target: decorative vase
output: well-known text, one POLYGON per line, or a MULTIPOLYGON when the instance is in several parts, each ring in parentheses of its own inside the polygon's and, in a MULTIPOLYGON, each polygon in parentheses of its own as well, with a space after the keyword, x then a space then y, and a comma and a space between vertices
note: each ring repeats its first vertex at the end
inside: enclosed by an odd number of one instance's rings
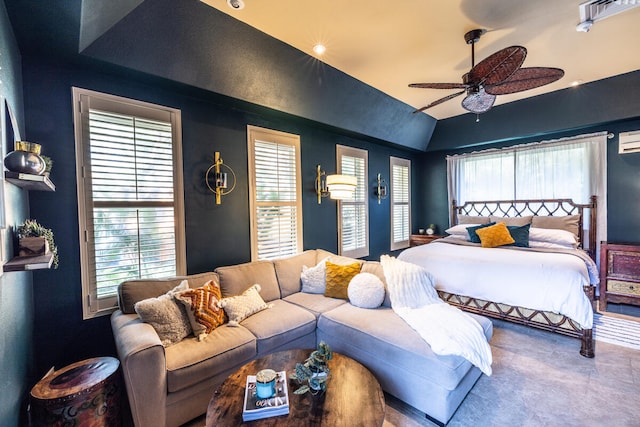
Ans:
POLYGON ((44 161, 38 154, 27 151, 16 150, 7 154, 4 159, 4 165, 9 171, 36 175, 41 175, 44 171, 46 166, 44 161))

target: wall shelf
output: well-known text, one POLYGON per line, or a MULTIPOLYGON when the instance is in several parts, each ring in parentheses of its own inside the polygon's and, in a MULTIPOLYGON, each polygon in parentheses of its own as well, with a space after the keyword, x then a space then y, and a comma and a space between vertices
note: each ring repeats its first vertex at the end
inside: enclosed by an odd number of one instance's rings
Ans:
POLYGON ((56 187, 55 186, 48 176, 28 174, 8 171, 5 171, 5 179, 15 185, 28 190, 43 191, 55 191, 56 187))
POLYGON ((39 256, 29 256, 15 257, 3 265, 3 272, 11 272, 28 271, 42 269, 47 269, 51 268, 53 261, 53 254, 51 253, 39 256))

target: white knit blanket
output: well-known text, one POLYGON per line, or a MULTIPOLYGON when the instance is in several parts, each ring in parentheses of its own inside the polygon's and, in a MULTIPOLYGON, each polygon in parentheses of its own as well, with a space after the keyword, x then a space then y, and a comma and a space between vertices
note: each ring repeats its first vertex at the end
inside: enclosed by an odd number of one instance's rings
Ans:
POLYGON ((384 271, 392 307, 394 311, 424 339, 431 347, 434 353, 440 355, 457 355, 463 357, 478 368, 485 374, 490 376, 492 372, 492 357, 491 350, 480 324, 470 316, 457 308, 449 305, 440 299, 435 289, 433 279, 427 271, 417 265, 398 260, 394 257, 383 255, 380 260, 384 271))

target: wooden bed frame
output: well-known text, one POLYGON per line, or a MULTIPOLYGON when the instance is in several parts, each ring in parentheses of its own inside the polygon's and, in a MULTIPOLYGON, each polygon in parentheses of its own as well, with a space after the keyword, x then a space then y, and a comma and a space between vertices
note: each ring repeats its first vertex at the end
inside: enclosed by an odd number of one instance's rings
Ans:
MULTIPOLYGON (((453 200, 451 212, 451 226, 458 224, 458 215, 516 217, 532 215, 541 216, 551 216, 580 215, 579 224, 579 247, 587 251, 592 259, 596 260, 596 237, 597 213, 596 196, 592 196, 590 204, 577 204, 569 199, 542 199, 520 200, 484 201, 473 201, 458 205, 453 200), (590 209, 588 247, 585 247, 584 230, 584 209, 590 209)), ((520 324, 537 328, 581 339, 581 345, 580 354, 585 357, 593 358, 595 354, 592 333, 592 329, 583 329, 574 321, 563 315, 545 311, 540 311, 453 294, 442 291, 438 291, 441 298, 450 304, 458 307, 463 310, 520 324)), ((584 291, 591 303, 595 312, 595 286, 584 286, 584 291)))

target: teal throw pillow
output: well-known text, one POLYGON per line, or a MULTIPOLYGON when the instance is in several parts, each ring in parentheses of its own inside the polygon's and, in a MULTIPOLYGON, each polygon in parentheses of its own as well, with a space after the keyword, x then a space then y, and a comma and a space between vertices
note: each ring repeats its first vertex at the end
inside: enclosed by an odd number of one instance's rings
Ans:
POLYGON ((492 226, 496 224, 496 222, 489 222, 489 223, 476 226, 467 227, 467 231, 469 236, 469 240, 474 243, 481 243, 481 241, 479 237, 476 232, 479 229, 488 227, 492 226))
POLYGON ((531 224, 528 224, 520 226, 507 226, 507 228, 512 237, 516 242, 509 246, 525 247, 529 247, 529 233, 531 224))

